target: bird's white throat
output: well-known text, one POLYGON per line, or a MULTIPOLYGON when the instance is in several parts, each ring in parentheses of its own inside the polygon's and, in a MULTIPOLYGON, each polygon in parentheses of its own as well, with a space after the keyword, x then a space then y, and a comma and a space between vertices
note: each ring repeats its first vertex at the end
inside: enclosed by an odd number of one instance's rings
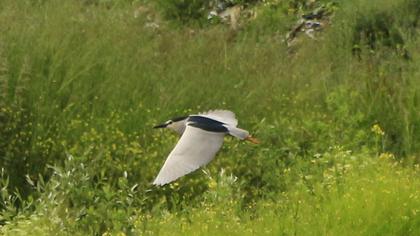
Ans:
POLYGON ((174 122, 173 122, 166 127, 174 131, 180 135, 182 135, 185 130, 186 126, 186 119, 182 120, 174 122))

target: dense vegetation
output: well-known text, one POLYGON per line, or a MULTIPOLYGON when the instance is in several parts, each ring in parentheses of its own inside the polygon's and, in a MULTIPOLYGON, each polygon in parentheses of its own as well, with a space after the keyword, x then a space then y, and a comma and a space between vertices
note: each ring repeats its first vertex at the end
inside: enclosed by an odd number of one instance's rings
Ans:
POLYGON ((420 0, 306 1, 302 0, 254 1, 233 1, 259 13, 234 30, 223 24, 206 21, 208 1, 175 1, 5 0, 0 3, 0 233, 6 235, 216 235, 420 235, 420 41, 419 36, 420 0), (205 168, 164 187, 152 187, 151 183, 178 137, 169 132, 152 130, 153 125, 172 117, 216 108, 229 109, 236 113, 241 127, 251 131, 261 141, 261 145, 251 145, 228 137, 216 159, 205 168), (304 35, 296 45, 288 47, 283 39, 301 15, 323 4, 334 14, 315 40, 304 35), (148 6, 137 14, 133 14, 140 6, 148 6), (158 27, 145 27, 155 22, 158 27))

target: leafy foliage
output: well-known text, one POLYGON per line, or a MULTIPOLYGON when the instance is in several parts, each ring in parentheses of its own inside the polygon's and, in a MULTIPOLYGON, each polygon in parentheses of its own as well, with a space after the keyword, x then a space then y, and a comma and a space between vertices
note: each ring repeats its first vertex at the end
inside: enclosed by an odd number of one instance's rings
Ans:
POLYGON ((157 30, 146 26, 152 20, 146 15, 132 16, 138 6, 132 1, 67 1, 2 1, 0 10, 0 36, 0 161, 1 233, 8 235, 47 234, 103 235, 210 234, 337 234, 345 232, 352 235, 369 234, 417 235, 419 231, 419 187, 420 120, 418 28, 414 0, 374 1, 361 8, 367 1, 354 1, 337 5, 325 1, 285 1, 256 4, 257 17, 236 34, 220 25, 191 29, 190 21, 201 21, 205 11, 197 11, 206 1, 157 1, 159 10, 171 14, 167 19, 186 23, 189 28, 172 29, 162 22, 157 30), (194 113, 216 108, 235 110, 241 126, 263 141, 261 145, 253 146, 228 137, 217 158, 205 168, 160 189, 150 184, 178 138, 172 134, 151 129, 154 125, 170 117, 194 113), (322 3, 335 8, 333 21, 316 40, 307 39, 293 53, 282 41, 292 23, 302 14, 322 3), (395 39, 381 38, 387 30, 403 41, 403 48, 409 52, 411 60, 407 60, 395 51, 398 47, 395 39), (356 58, 353 52, 355 43, 369 47, 369 36, 373 34, 378 41, 374 43, 375 53, 363 49, 356 58), (382 29, 390 23, 379 18, 381 11, 392 16, 391 28, 382 29), (360 42, 355 41, 354 34, 361 35, 360 42), (189 6, 177 8, 180 2, 189 6), (411 18, 404 20, 407 10, 411 18), (396 12, 388 10, 397 5, 396 12))

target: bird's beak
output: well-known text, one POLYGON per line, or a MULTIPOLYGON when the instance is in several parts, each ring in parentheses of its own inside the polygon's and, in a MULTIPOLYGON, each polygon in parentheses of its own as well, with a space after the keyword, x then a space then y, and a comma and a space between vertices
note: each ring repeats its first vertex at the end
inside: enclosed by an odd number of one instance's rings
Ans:
POLYGON ((161 125, 157 125, 152 128, 166 128, 167 124, 159 124, 161 125))
POLYGON ((246 137, 245 140, 249 141, 255 144, 259 144, 260 142, 260 141, 250 135, 246 137))

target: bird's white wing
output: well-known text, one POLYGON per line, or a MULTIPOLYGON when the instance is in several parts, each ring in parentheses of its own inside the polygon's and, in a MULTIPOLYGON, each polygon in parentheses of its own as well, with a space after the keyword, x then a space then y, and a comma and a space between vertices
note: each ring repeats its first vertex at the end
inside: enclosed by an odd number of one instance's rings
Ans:
POLYGON ((179 141, 168 157, 158 175, 153 183, 155 185, 163 185, 171 182, 205 165, 211 161, 219 150, 223 143, 224 133, 210 132, 197 128, 191 126, 187 126, 179 141))
POLYGON ((233 126, 237 126, 238 122, 236 118, 235 119, 235 115, 232 111, 226 110, 211 110, 209 111, 204 113, 200 113, 199 115, 205 117, 216 120, 229 125, 233 126))

